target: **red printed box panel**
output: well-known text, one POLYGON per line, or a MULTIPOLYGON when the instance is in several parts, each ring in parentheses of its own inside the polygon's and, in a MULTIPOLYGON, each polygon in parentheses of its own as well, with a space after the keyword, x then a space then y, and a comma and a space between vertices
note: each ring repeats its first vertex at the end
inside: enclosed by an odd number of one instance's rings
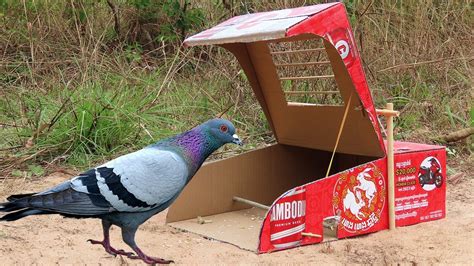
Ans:
POLYGON ((270 230, 271 234, 270 236, 271 244, 277 249, 283 249, 298 246, 301 244, 302 238, 301 232, 303 232, 305 228, 306 200, 305 193, 305 187, 299 187, 289 191, 282 197, 279 200, 272 208, 270 218, 270 230))
POLYGON ((339 223, 337 230, 337 237, 341 238, 370 233, 388 228, 386 183, 386 160, 383 158, 342 172, 334 175, 293 189, 288 191, 275 201, 267 215, 263 224, 260 236, 259 252, 267 252, 295 247, 303 245, 318 243, 323 240, 323 220, 329 217, 338 217, 339 223), (314 236, 303 236, 301 232, 310 233, 314 236), (314 237, 318 234, 322 237, 314 237))
POLYGON ((446 196, 446 154, 444 148, 432 150, 395 154, 395 200, 396 222, 396 226, 404 226, 444 218, 446 214, 446 208, 445 204, 446 196))
POLYGON ((337 179, 333 194, 333 209, 334 215, 340 216, 338 228, 338 238, 344 238, 374 232, 388 228, 387 209, 387 194, 386 159, 379 159, 379 160, 353 168, 340 174, 337 179))
POLYGON ((308 206, 306 186, 300 186, 288 191, 275 201, 267 215, 264 221, 260 235, 259 252, 268 252, 296 247, 301 245, 308 244, 306 238, 302 236, 301 232, 307 232, 307 225, 312 223, 307 216, 308 206))

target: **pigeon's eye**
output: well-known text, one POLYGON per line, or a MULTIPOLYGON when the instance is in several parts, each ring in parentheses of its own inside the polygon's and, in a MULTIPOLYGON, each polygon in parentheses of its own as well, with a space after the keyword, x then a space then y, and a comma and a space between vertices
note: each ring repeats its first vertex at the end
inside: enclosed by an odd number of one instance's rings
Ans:
POLYGON ((226 133, 228 131, 228 127, 225 125, 221 125, 220 128, 221 132, 226 133))

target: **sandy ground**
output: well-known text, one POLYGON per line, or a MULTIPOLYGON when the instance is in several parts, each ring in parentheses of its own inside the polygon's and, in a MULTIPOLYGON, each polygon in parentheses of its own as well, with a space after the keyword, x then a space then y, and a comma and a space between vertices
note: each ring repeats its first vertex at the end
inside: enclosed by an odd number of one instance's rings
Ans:
MULTIPOLYGON (((175 260, 177 264, 267 264, 284 263, 313 264, 414 264, 472 264, 474 260, 474 179, 466 175, 458 184, 448 184, 447 219, 400 228, 394 231, 383 231, 365 236, 267 254, 259 255, 238 248, 232 245, 206 239, 193 234, 179 231, 164 224, 166 213, 156 215, 141 227, 137 236, 137 242, 143 250, 151 255, 175 260)), ((78 220, 61 218, 58 214, 47 216, 30 217, 11 223, 0 223, 0 265, 20 264, 24 265, 33 264, 41 265, 62 264, 115 265, 143 265, 143 263, 118 256, 114 257, 105 253, 101 246, 89 244, 86 240, 90 238, 102 240, 100 221, 91 219, 78 220)), ((35 181, 15 180, 0 182, 0 199, 3 200, 8 194, 39 190, 58 183, 70 177, 59 173, 35 181)), ((112 242, 114 247, 130 250, 121 240, 118 228, 112 228, 112 242)))

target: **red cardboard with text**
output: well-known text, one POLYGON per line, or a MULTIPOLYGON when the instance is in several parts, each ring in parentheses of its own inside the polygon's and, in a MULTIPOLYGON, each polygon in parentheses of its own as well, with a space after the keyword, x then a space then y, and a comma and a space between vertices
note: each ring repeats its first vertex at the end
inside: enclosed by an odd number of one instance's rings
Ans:
MULTIPOLYGON (((387 176, 386 157, 350 169, 306 185, 290 190, 274 202, 264 221, 260 237, 259 253, 264 253, 304 245, 318 243, 324 240, 323 237, 305 237, 300 233, 305 232, 323 236, 323 219, 332 216, 339 216, 339 222, 337 232, 337 238, 343 238, 350 237, 388 229, 388 219, 387 176), (304 191, 297 199, 293 196, 295 191, 304 191), (299 210, 300 206, 306 206, 305 212, 299 210), (275 236, 281 237, 275 242, 275 236)), ((397 142, 395 157, 395 196, 396 226, 405 226, 443 218, 446 214, 446 153, 444 147, 412 143, 397 142), (405 151, 401 146, 409 146, 405 151)))
POLYGON ((403 226, 444 218, 446 214, 446 208, 445 204, 446 196, 446 153, 444 148, 438 147, 438 149, 401 153, 395 154, 395 198, 396 226, 403 226))
POLYGON ((318 243, 322 241, 323 237, 302 236, 302 232, 323 236, 323 221, 325 217, 339 216, 338 238, 341 238, 370 233, 388 228, 388 216, 386 204, 387 199, 386 188, 387 181, 386 176, 386 162, 384 158, 355 167, 309 184, 290 190, 274 202, 264 221, 260 237, 259 252, 267 252, 289 248, 297 246, 318 243), (294 196, 297 191, 304 191, 304 193, 298 193, 299 197, 294 196), (299 210, 300 206, 305 206, 305 212, 299 210))
MULTIPOLYGON (((170 209, 167 216, 167 222, 179 222, 199 216, 214 215, 214 231, 221 231, 217 216, 223 213, 238 211, 249 207, 232 201, 232 196, 236 195, 271 206, 263 221, 258 244, 248 248, 263 253, 317 243, 324 240, 323 221, 328 218, 338 220, 337 239, 375 232, 388 228, 387 166, 386 149, 379 125, 377 115, 344 5, 340 2, 238 16, 184 40, 186 46, 215 44, 225 48, 237 58, 272 129, 278 144, 269 147, 204 165, 170 209), (347 120, 343 120, 343 106, 319 105, 294 105, 286 101, 271 49, 273 42, 312 41, 323 39, 324 50, 330 63, 338 89, 347 109, 347 120), (337 139, 341 141, 336 150, 336 161, 332 168, 335 174, 323 178, 337 139), (346 121, 340 135, 341 121, 346 121), (305 130, 300 129, 299 125, 305 125, 305 130)), ((446 161, 444 147, 413 143, 395 142, 395 176, 396 220, 398 227, 445 217, 446 181, 446 161)), ((242 231, 230 231, 225 241, 243 247, 245 241, 233 239, 242 231)))

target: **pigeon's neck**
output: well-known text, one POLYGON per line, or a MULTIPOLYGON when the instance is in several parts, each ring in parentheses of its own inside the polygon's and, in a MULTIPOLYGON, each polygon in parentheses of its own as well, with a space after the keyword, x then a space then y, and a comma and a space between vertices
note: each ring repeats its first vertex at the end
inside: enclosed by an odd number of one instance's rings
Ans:
POLYGON ((164 149, 170 150, 175 152, 182 156, 187 163, 190 169, 189 168, 190 177, 193 176, 210 154, 219 148, 220 146, 209 138, 208 134, 205 134, 199 127, 167 139, 161 141, 156 144, 159 148, 164 149))

